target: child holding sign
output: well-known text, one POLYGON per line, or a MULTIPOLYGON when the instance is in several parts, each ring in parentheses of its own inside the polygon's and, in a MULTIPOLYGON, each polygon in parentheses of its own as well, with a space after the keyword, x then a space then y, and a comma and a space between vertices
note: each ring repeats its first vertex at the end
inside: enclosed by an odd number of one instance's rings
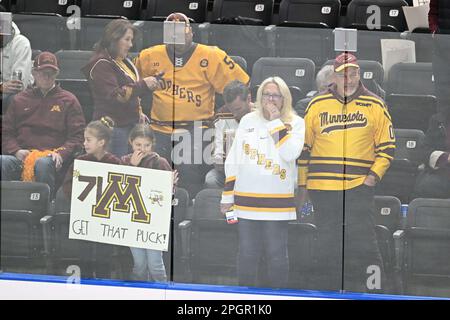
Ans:
MULTIPOLYGON (((156 152, 152 152, 155 140, 153 131, 148 124, 138 124, 131 130, 129 137, 129 142, 132 147, 133 153, 125 156, 121 158, 122 164, 127 165, 153 169, 171 171, 172 169, 167 160, 159 156, 156 152)), ((136 248, 130 248, 133 256, 134 264, 132 278, 135 280, 148 280, 148 273, 154 281, 163 282, 167 281, 166 273, 161 251, 148 249, 136 248)), ((174 172, 174 186, 178 179, 177 171, 174 172)))
MULTIPOLYGON (((108 152, 107 150, 112 134, 114 122, 110 117, 103 117, 99 120, 93 121, 88 124, 84 132, 84 148, 86 153, 76 158, 81 160, 114 164, 120 165, 120 159, 108 152)), ((108 244, 99 243, 85 242, 82 252, 81 262, 82 264, 81 268, 82 278, 88 278, 94 277, 99 278, 111 278, 111 258, 113 251, 113 246, 108 244)), ((62 187, 58 192, 56 200, 56 211, 70 211, 70 204, 72 191, 73 169, 73 164, 67 173, 62 187)))

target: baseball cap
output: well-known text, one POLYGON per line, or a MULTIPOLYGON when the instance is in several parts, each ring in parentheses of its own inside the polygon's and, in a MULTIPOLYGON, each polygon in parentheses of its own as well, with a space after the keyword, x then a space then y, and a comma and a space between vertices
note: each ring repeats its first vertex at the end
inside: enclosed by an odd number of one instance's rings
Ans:
POLYGON ((347 52, 344 52, 337 56, 334 63, 334 70, 335 72, 339 72, 343 70, 348 67, 354 67, 359 68, 358 62, 356 57, 352 54, 347 52))
POLYGON ((49 52, 43 52, 40 54, 35 58, 33 68, 36 70, 41 70, 45 68, 51 68, 57 71, 59 71, 58 63, 56 57, 53 53, 49 52))

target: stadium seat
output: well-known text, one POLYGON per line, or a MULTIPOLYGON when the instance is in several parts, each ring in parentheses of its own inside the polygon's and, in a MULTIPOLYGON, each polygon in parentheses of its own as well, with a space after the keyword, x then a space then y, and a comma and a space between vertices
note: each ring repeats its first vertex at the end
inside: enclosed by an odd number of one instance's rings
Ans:
POLYGON ((27 14, 18 14, 14 15, 14 20, 23 35, 24 35, 28 38, 31 44, 31 48, 37 50, 48 51, 55 52, 62 49, 70 47, 70 40, 68 31, 65 24, 65 18, 53 13, 39 13, 33 14, 29 13, 27 14))
POLYGON ((208 0, 173 0, 169 1, 165 0, 148 0, 148 2, 144 20, 164 21, 168 15, 174 12, 178 12, 183 13, 190 18, 196 23, 202 23, 206 21, 207 15, 207 8, 208 0))
POLYGON ((86 79, 85 75, 81 73, 81 68, 83 68, 89 61, 93 54, 93 52, 91 51, 65 50, 56 52, 56 55, 60 69, 60 72, 58 76, 59 79, 86 79))
POLYGON ((388 74, 387 93, 423 95, 435 95, 433 71, 432 71, 432 63, 398 63, 393 65, 388 74))
POLYGON ((398 232, 402 227, 401 203, 398 198, 391 196, 375 196, 375 213, 374 220, 376 227, 377 240, 379 249, 382 256, 383 264, 387 282, 386 284, 385 293, 401 293, 402 289, 401 285, 400 270, 400 265, 396 253, 395 242, 398 232))
POLYGON ((23 14, 34 13, 49 13, 58 14, 62 16, 68 16, 67 9, 68 7, 76 4, 76 0, 67 0, 63 1, 59 0, 38 0, 40 1, 32 0, 16 0, 16 5, 15 12, 23 14))
POLYGON ((429 121, 432 115, 436 113, 437 107, 436 97, 429 95, 415 95, 391 94, 386 99, 386 103, 389 109, 390 114, 392 118, 394 128, 401 129, 417 129, 425 132, 428 129, 429 121))
POLYGON ((6 10, 6 12, 11 12, 11 0, 0 0, 0 5, 2 5, 6 10))
MULTIPOLYGON (((215 0, 213 4, 213 8, 211 22, 230 23, 232 18, 241 17, 252 19, 254 24, 263 25, 269 25, 271 22, 274 4, 274 0, 215 0)), ((250 23, 250 19, 246 22, 250 23)))
POLYGON ((81 0, 81 11, 83 17, 110 17, 114 18, 118 17, 122 17, 126 18, 130 20, 139 20, 141 17, 141 13, 143 9, 142 0, 123 1, 125 0, 81 0))
POLYGON ((48 214, 49 206, 50 189, 48 185, 43 183, 15 181, 1 181, 1 258, 2 268, 10 266, 15 266, 31 268, 38 267, 42 264, 42 252, 43 248, 42 229, 39 222, 41 218, 48 214))
POLYGON ((426 294, 432 296, 446 295, 444 290, 447 289, 447 295, 450 281, 450 249, 450 199, 421 199, 414 199, 409 205, 407 220, 407 226, 405 232, 405 248, 403 258, 403 281, 405 289, 405 294, 426 294))
POLYGON ((86 123, 88 123, 92 120, 94 104, 92 96, 88 82, 86 79, 57 79, 57 83, 58 82, 62 88, 74 94, 78 99, 82 107, 86 123))
MULTIPOLYGON (((380 96, 381 97, 380 93, 379 95, 380 89, 384 89, 384 70, 382 65, 377 61, 359 60, 358 58, 358 63, 360 67, 360 72, 361 80, 366 88, 372 92, 380 96)), ((334 62, 334 60, 328 60, 324 65, 332 65, 334 62)))
POLYGON ((204 189, 197 194, 194 203, 194 207, 193 216, 191 221, 187 220, 180 223, 178 227, 181 232, 182 246, 182 258, 185 262, 181 265, 174 265, 174 276, 179 277, 188 270, 192 277, 193 283, 223 284, 236 285, 236 263, 238 247, 238 238, 237 225, 229 225, 220 211, 220 202, 222 190, 218 189, 204 189))
POLYGON ((261 84, 266 78, 273 76, 278 76, 282 78, 290 88, 293 96, 293 105, 308 92, 313 89, 314 84, 315 66, 314 62, 309 59, 301 58, 277 58, 265 57, 257 60, 253 67, 251 83, 251 87, 255 88, 261 84))
POLYGON ((376 195, 387 195, 394 196, 400 199, 402 203, 409 203, 414 186, 420 163, 420 155, 421 151, 419 147, 420 143, 425 137, 423 131, 410 129, 394 129, 396 140, 396 148, 394 158, 388 170, 376 188, 376 195))
POLYGON ((329 28, 334 28, 338 25, 341 5, 339 0, 282 0, 280 4, 278 25, 287 26, 293 26, 306 27, 321 26, 329 28))
POLYGON ((428 28, 418 28, 410 32, 405 33, 405 39, 408 40, 414 41, 415 45, 416 62, 424 62, 428 63, 432 62, 433 56, 433 39, 430 35, 430 32, 428 28))
MULTIPOLYGON (((366 23, 371 21, 371 17, 375 14, 372 11, 366 12, 370 6, 377 6, 380 10, 381 19, 379 27, 383 26, 388 28, 392 31, 402 32, 407 29, 406 21, 404 15, 402 7, 409 5, 403 0, 352 0, 347 7, 347 19, 346 26, 350 28, 354 28, 366 30, 366 28, 372 28, 366 23)), ((374 24, 375 20, 373 20, 374 24)))

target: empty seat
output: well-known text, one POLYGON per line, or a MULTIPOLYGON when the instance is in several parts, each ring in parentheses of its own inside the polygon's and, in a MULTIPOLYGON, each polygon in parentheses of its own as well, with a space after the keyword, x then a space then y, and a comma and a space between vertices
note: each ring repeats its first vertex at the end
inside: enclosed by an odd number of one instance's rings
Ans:
POLYGON ((402 228, 401 202, 398 198, 391 196, 375 196, 375 214, 374 219, 378 245, 382 257, 384 269, 386 276, 385 293, 401 293, 401 280, 399 272, 399 262, 397 259, 395 248, 395 233, 402 228))
POLYGON ((67 0, 63 1, 59 0, 38 0, 40 1, 32 0, 17 0, 16 3, 16 10, 15 8, 16 13, 51 13, 58 14, 62 16, 68 16, 67 9, 68 7, 76 4, 76 0, 67 0))
POLYGON ((274 0, 215 0, 213 4, 213 8, 211 22, 231 22, 231 19, 237 17, 243 17, 253 19, 253 23, 264 25, 269 25, 271 22, 274 3, 274 0))
POLYGON ((178 12, 183 13, 190 18, 196 23, 202 23, 206 21, 207 15, 207 8, 208 0, 173 0, 169 1, 165 0, 149 0, 147 6, 145 17, 145 20, 149 20, 164 21, 168 15, 174 12, 178 12))
POLYGON ((58 77, 58 79, 85 79, 85 75, 81 72, 81 68, 85 66, 94 53, 91 51, 67 50, 59 51, 55 54, 57 58, 60 70, 58 77))
POLYGON ((381 26, 386 27, 392 30, 401 32, 407 29, 406 21, 404 15, 402 7, 409 5, 403 0, 352 0, 347 7, 347 19, 346 26, 350 27, 366 29, 379 29, 381 26), (380 18, 380 26, 372 26, 368 23, 377 23, 373 17, 377 15, 377 10, 379 10, 380 18), (368 10, 371 6, 374 10, 368 10))
POLYGON ((433 52, 433 39, 430 35, 430 32, 428 28, 417 28, 410 32, 406 33, 405 39, 409 40, 414 41, 415 45, 416 62, 425 62, 429 63, 432 62, 433 52))
POLYGON ((388 78, 387 89, 388 93, 422 95, 435 95, 433 71, 431 63, 398 63, 393 65, 389 72, 388 78))
POLYGON ((126 18, 130 20, 139 20, 141 17, 141 13, 143 9, 141 0, 123 1, 125 0, 81 0, 81 11, 83 17, 96 17, 103 16, 116 18, 117 17, 122 17, 126 18))
POLYGON ((419 290, 426 289, 426 294, 433 296, 445 295, 445 289, 448 290, 450 283, 450 243, 450 199, 414 199, 409 205, 405 238, 405 245, 403 267, 405 294, 424 294, 419 290))
POLYGON ((62 17, 56 14, 47 13, 33 14, 29 13, 25 15, 21 14, 14 15, 14 21, 20 29, 21 33, 29 39, 32 48, 38 50, 55 52, 64 48, 68 48, 70 44, 68 33, 65 23, 65 18, 62 17))
POLYGON ((309 59, 301 58, 276 58, 264 57, 256 61, 253 67, 251 85, 254 88, 258 86, 267 78, 273 76, 278 76, 282 78, 290 88, 293 95, 293 105, 308 92, 313 88, 314 84, 315 66, 314 62, 309 59))
POLYGON ((180 277, 189 267, 193 283, 203 283, 236 285, 236 263, 238 247, 238 238, 237 225, 228 225, 224 216, 220 211, 220 202, 222 190, 216 189, 204 189, 198 193, 195 199, 193 216, 191 221, 186 221, 181 223, 182 233, 182 242, 183 252, 174 254, 180 254, 187 260, 186 265, 178 266, 174 264, 174 277, 180 277))
POLYGON ((391 163, 391 165, 379 184, 377 185, 376 192, 377 195, 387 195, 394 196, 400 199, 402 203, 409 203, 413 190, 420 163, 420 159, 421 151, 418 144, 424 139, 425 136, 422 130, 406 129, 394 129, 396 140, 396 147, 394 159, 391 163))
POLYGON ((280 4, 278 25, 307 27, 309 26, 320 25, 330 28, 334 28, 338 25, 341 5, 339 0, 282 0, 280 4))
POLYGON ((40 264, 42 256, 41 254, 43 249, 42 230, 39 220, 47 214, 49 209, 49 202, 50 190, 48 185, 43 183, 14 181, 1 181, 1 188, 1 259, 2 267, 16 265, 22 267, 34 267, 40 264), (25 259, 27 263, 22 262, 25 259))
POLYGON ((386 100, 392 119, 394 128, 403 129, 417 129, 425 132, 428 129, 429 121, 432 115, 436 113, 437 107, 436 97, 429 95, 414 95, 394 94, 390 94, 386 100))

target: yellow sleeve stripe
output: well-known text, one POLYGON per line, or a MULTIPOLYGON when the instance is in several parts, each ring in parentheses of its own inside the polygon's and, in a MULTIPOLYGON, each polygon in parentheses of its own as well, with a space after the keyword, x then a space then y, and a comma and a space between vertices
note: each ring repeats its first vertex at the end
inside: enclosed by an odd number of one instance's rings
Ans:
POLYGON ((292 136, 289 134, 287 135, 281 139, 277 144, 276 142, 276 147, 278 148, 282 146, 280 145, 282 145, 292 136))

